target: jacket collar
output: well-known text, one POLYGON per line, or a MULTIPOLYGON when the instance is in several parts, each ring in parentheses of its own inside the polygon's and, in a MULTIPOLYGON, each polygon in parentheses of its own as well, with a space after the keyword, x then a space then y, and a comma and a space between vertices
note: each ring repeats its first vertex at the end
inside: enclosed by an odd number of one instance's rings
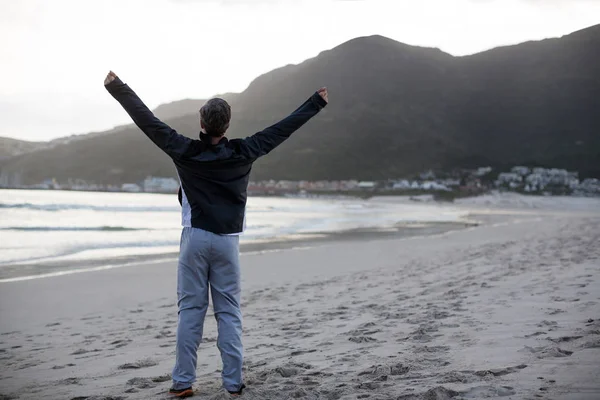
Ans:
POLYGON ((205 133, 201 132, 199 134, 200 139, 205 145, 210 147, 219 145, 224 144, 228 142, 228 139, 224 136, 221 138, 219 142, 215 145, 212 144, 212 137, 205 133))

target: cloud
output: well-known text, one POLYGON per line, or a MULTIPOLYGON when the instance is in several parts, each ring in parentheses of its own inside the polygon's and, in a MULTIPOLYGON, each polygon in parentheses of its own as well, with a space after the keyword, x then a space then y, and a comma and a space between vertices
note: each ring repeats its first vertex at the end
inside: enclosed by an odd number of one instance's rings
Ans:
POLYGON ((188 4, 200 4, 205 3, 205 4, 209 3, 223 5, 231 5, 242 4, 247 5, 259 3, 290 3, 294 0, 168 0, 173 3, 188 4))
MULTIPOLYGON (((568 5, 580 4, 584 5, 587 4, 591 4, 598 3, 598 0, 518 0, 518 2, 531 5, 542 6, 568 5)), ((490 3, 497 2, 500 0, 472 0, 472 2, 477 3, 490 3)))
MULTIPOLYGON (((595 2, 598 0, 515 0, 512 2, 519 3, 535 3, 543 5, 543 4, 560 3, 578 3, 595 2)), ((475 3, 501 3, 501 0, 470 0, 470 2, 475 3)))

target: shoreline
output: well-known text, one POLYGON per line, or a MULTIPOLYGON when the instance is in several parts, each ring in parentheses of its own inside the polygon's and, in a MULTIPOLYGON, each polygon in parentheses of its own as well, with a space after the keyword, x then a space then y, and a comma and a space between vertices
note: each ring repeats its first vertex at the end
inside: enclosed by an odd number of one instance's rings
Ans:
MULTIPOLYGON (((373 197, 369 203, 421 204, 442 209, 449 207, 465 212, 457 221, 399 222, 393 226, 362 228, 336 232, 306 232, 266 239, 255 239, 246 241, 242 235, 240 250, 242 254, 281 251, 294 248, 312 248, 334 243, 370 241, 379 239, 390 240, 433 235, 449 231, 466 229, 476 226, 502 223, 506 220, 534 215, 542 216, 567 215, 573 214, 595 216, 600 214, 600 199, 590 198, 576 198, 561 196, 549 197, 523 196, 507 193, 478 196, 470 198, 461 199, 451 204, 433 201, 429 198, 416 201, 408 197, 373 197)), ((164 261, 175 263, 178 256, 178 245, 173 245, 173 251, 159 251, 149 253, 108 257, 104 255, 88 258, 71 257, 63 259, 9 263, 0 266, 0 284, 18 280, 25 280, 98 270, 127 267, 147 263, 154 263, 164 261)))
MULTIPOLYGON (((424 236, 429 236, 481 225, 478 221, 465 220, 457 222, 429 222, 399 223, 392 227, 380 227, 353 229, 339 232, 319 232, 301 233, 270 239, 255 240, 244 243, 242 238, 240 245, 240 254, 256 254, 301 248, 305 249, 312 248, 334 243, 354 242, 378 240, 390 240, 424 236)), ((65 261, 57 261, 7 264, 0 266, 0 284, 26 280, 46 278, 71 274, 134 266, 146 263, 171 262, 176 263, 179 252, 169 252, 96 259, 76 259, 65 261)))

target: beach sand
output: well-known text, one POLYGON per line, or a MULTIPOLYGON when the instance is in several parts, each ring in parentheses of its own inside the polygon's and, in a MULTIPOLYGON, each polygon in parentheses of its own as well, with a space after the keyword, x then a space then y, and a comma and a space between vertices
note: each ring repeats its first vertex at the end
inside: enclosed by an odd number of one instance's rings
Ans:
MULTIPOLYGON (((243 293, 246 399, 520 399, 600 399, 600 202, 587 202, 583 209, 562 204, 514 204, 511 211, 481 199, 461 203, 479 210, 471 218, 486 222, 479 226, 432 235, 401 238, 383 238, 346 242, 326 242, 319 246, 242 255, 243 293)), ((177 318, 174 262, 161 261, 114 269, 0 284, 0 399, 164 399, 171 384, 169 374, 173 364, 177 318)), ((230 397, 220 389, 220 359, 216 346, 216 324, 210 310, 205 325, 205 338, 199 349, 197 399, 226 399, 230 397)))

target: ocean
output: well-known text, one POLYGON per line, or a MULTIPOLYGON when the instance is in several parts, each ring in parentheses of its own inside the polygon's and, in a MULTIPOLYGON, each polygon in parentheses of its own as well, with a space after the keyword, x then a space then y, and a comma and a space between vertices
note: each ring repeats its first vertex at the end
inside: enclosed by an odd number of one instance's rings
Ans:
MULTIPOLYGON (((20 266, 50 265, 71 268, 88 264, 101 265, 119 258, 172 254, 178 251, 181 228, 180 207, 176 195, 140 193, 118 193, 24 190, 0 190, 0 278, 14 275, 20 266)), ((465 211, 447 206, 389 201, 373 201, 350 198, 333 199, 313 198, 250 197, 247 208, 247 229, 241 238, 241 245, 287 239, 294 239, 364 229, 381 229, 392 228, 404 223, 459 222, 465 215, 465 211)))

